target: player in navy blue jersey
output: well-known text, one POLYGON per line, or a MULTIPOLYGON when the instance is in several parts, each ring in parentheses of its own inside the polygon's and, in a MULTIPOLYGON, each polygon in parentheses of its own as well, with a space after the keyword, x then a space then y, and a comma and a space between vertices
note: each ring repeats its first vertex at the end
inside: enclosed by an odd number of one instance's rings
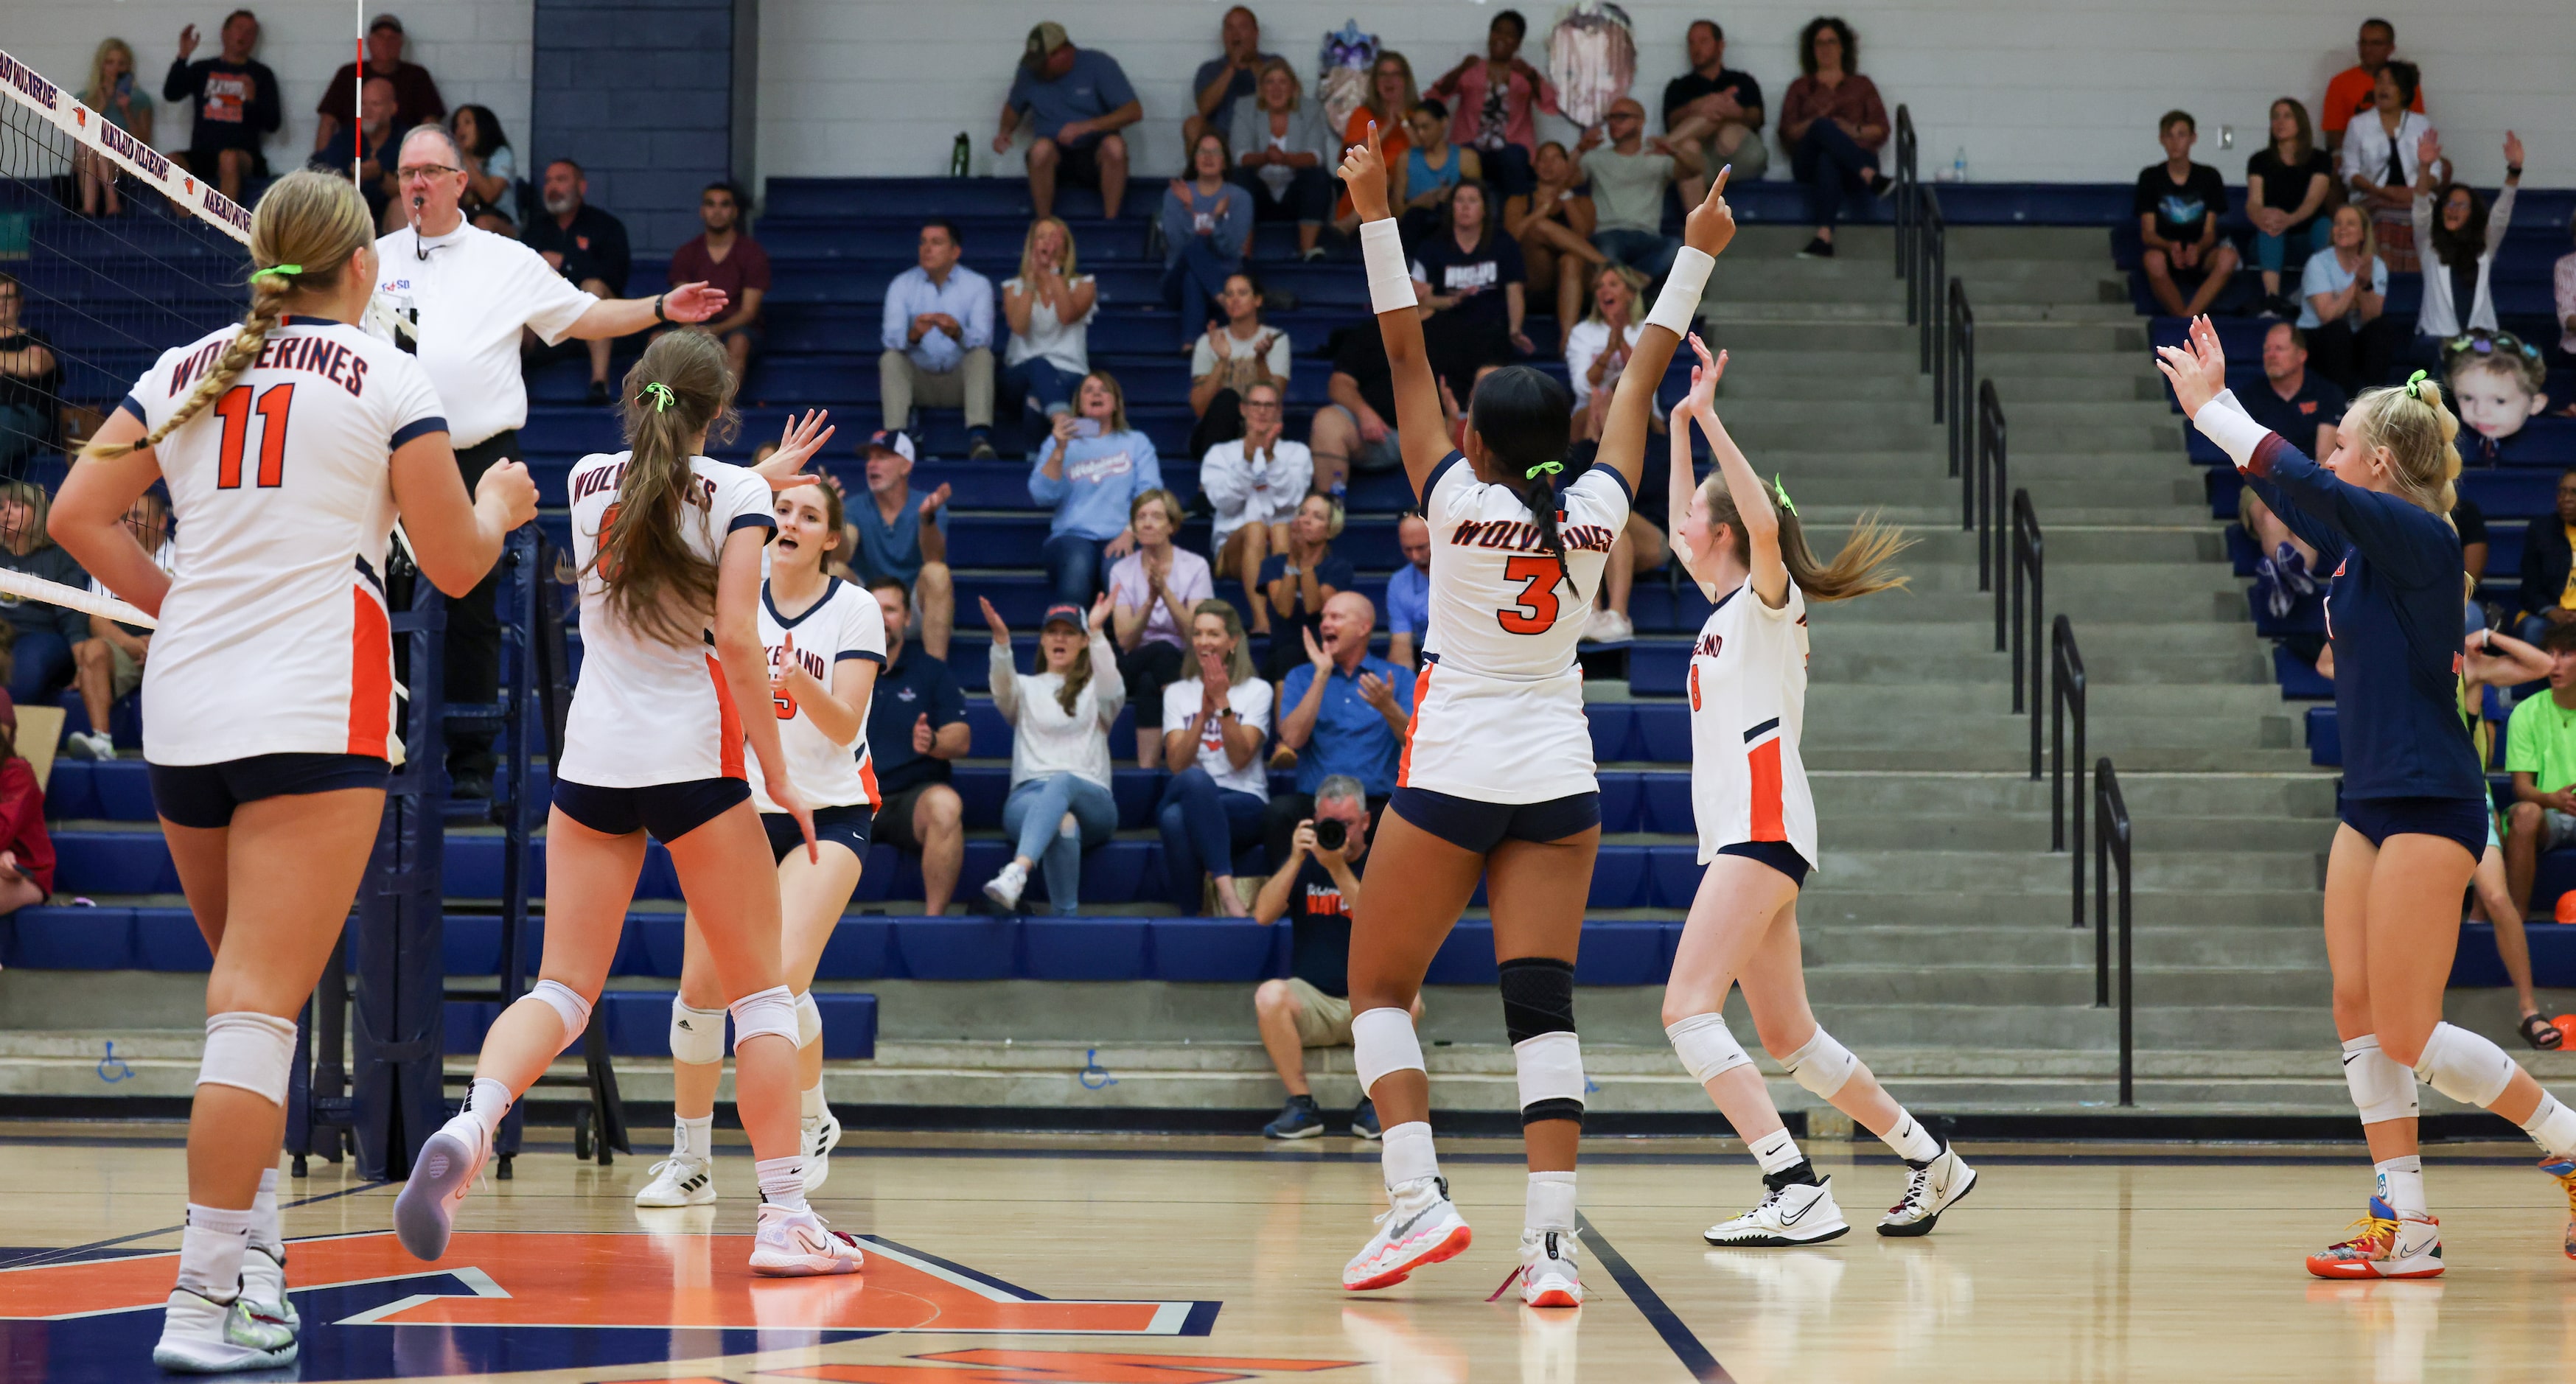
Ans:
MULTIPOLYGON (((2466 582, 2460 538, 2447 517, 2455 498, 2458 423, 2422 370, 2404 386, 2364 391, 2343 416, 2334 453, 2321 464, 2249 417, 2225 386, 2225 361, 2214 327, 2196 318, 2185 346, 2160 348, 2158 365, 2196 426, 2231 457, 2248 483, 2332 572, 2326 606, 2346 771, 2325 888, 2324 919, 2344 1072, 2377 1169, 2377 1191, 2351 1237, 2306 1260, 2311 1274, 2335 1279, 2430 1278, 2443 1273, 2438 1224, 2427 1212, 2417 1142, 2417 1078, 2455 1100, 2494 1111, 2521 1126, 2547 1154, 2540 1167, 2559 1179, 2576 1209, 2576 1118, 2491 1040, 2441 1021, 2443 993, 2457 943, 2461 900, 2486 840, 2489 803, 2484 774, 2458 709, 2461 684, 2460 608, 2466 582)), ((2576 1258, 2576 1219, 2571 1219, 2564 1249, 2576 1258)))

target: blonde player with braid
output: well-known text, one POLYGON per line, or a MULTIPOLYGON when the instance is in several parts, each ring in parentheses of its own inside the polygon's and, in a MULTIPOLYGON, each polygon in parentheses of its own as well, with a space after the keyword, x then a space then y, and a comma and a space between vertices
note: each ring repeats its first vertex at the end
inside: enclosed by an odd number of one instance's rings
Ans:
POLYGON ((202 1372, 279 1367, 297 1355, 295 1311, 287 1301, 273 1187, 298 1014, 338 937, 373 847, 396 741, 389 615, 379 581, 389 532, 399 512, 423 573, 445 593, 463 595, 495 564, 507 532, 534 517, 537 493, 522 465, 496 464, 467 499, 438 398, 413 358, 357 329, 377 274, 373 222, 349 181, 299 170, 272 184, 251 219, 251 308, 243 323, 165 352, 104 424, 65 482, 49 531, 104 587, 159 619, 142 687, 145 753, 157 811, 184 893, 214 955, 207 991, 207 1036, 189 1129, 187 1223, 155 1361, 167 1369, 202 1372), (165 575, 122 519, 156 477, 164 480, 190 556, 181 574, 165 575))

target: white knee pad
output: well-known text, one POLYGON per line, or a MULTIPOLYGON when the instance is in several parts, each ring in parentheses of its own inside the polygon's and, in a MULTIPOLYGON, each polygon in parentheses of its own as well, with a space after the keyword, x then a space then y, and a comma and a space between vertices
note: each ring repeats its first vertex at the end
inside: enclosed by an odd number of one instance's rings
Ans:
POLYGON ((1822 1099, 1830 1100, 1846 1083, 1859 1065, 1858 1058, 1820 1027, 1808 1042, 1782 1060, 1783 1069, 1802 1087, 1822 1099))
POLYGON ((724 1055, 725 1010, 696 1008, 688 1005, 675 995, 672 1005, 672 1019, 670 1033, 670 1050, 675 1062, 703 1065, 721 1062, 724 1055))
POLYGON ((564 1026, 564 1038, 558 1053, 578 1041, 586 1031, 592 1010, 592 1003, 567 986, 550 979, 537 981, 529 993, 529 997, 539 1000, 555 1010, 561 1018, 564 1026))
POLYGON ((2384 1054, 2375 1035, 2366 1035, 2344 1043, 2343 1072, 2352 1100, 2364 1125, 2417 1116, 2420 1112, 2414 1073, 2384 1054))
POLYGON ((783 984, 742 998, 730 1006, 734 1024, 734 1049, 738 1056, 742 1044, 752 1037, 771 1034, 783 1037, 793 1044, 797 1041, 798 1028, 796 1006, 791 992, 783 984))
POLYGON ((1677 1054, 1696 1081, 1703 1085, 1717 1075, 1752 1062, 1748 1053, 1732 1035, 1720 1013, 1707 1013, 1691 1016, 1668 1026, 1665 1030, 1677 1054))
POLYGON ((797 1022, 797 1043, 800 1048, 811 1045, 822 1037, 823 1027, 819 1008, 810 991, 794 994, 797 1022))
POLYGON ((1518 1090, 1524 1124, 1553 1119, 1570 1119, 1581 1122, 1587 1085, 1583 1069, 1578 1035, 1568 1031, 1554 1031, 1533 1036, 1514 1045, 1518 1090))
POLYGON ((2417 1077, 2452 1099, 2483 1109, 2500 1097, 2519 1067, 2505 1051, 2488 1039, 2443 1021, 2437 1024, 2413 1071, 2417 1077))
POLYGON ((1424 1070, 1424 1062, 1410 1012, 1397 1008, 1380 1008, 1362 1012, 1352 1019, 1354 1061, 1363 1094, 1372 1089, 1379 1079, 1397 1070, 1424 1070))
POLYGON ((218 1084, 240 1088, 282 1106, 286 1101, 293 1067, 296 1025, 290 1020, 256 1012, 236 1011, 211 1015, 206 1021, 206 1039, 197 1084, 218 1084))

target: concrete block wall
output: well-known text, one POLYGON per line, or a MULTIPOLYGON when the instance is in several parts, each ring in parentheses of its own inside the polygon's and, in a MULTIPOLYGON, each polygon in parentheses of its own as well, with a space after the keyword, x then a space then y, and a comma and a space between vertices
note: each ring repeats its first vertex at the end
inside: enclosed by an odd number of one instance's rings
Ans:
POLYGON ((703 185, 733 173, 736 11, 734 0, 534 0, 533 145, 541 159, 572 158, 588 173, 591 201, 617 214, 626 225, 637 261, 632 291, 656 288, 669 253, 701 230, 695 209, 703 185))

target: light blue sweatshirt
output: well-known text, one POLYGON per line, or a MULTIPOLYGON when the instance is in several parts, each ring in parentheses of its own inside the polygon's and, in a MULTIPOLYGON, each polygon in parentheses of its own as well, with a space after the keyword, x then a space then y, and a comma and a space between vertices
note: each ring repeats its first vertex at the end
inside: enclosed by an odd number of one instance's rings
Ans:
POLYGON ((1055 507, 1049 537, 1072 533, 1093 541, 1107 542, 1126 528, 1131 504, 1137 494, 1163 486, 1157 452, 1147 435, 1133 430, 1090 438, 1075 438, 1066 444, 1061 479, 1047 478, 1044 463, 1055 447, 1052 439, 1039 445, 1039 461, 1030 474, 1029 493, 1035 503, 1055 507))

